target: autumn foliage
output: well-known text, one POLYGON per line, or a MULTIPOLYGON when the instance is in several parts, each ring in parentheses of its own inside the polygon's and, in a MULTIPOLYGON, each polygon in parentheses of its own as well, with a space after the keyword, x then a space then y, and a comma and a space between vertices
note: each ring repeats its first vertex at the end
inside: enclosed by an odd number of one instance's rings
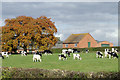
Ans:
POLYGON ((38 17, 40 18, 35 19, 31 17, 21 16, 18 17, 10 19, 6 19, 5 22, 5 26, 2 27, 2 50, 5 51, 11 51, 16 50, 21 47, 25 50, 30 49, 35 49, 42 50, 49 49, 53 46, 54 46, 57 41, 56 37, 54 35, 57 31, 56 26, 55 28, 54 22, 51 21, 51 18, 48 18, 44 16, 38 17))

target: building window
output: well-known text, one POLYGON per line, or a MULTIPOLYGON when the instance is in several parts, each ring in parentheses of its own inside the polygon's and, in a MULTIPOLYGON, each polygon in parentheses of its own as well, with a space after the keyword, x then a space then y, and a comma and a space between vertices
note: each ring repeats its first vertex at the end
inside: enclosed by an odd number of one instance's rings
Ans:
POLYGON ((65 47, 68 47, 68 44, 65 44, 65 47))
POLYGON ((77 43, 76 42, 75 47, 77 47, 77 43))

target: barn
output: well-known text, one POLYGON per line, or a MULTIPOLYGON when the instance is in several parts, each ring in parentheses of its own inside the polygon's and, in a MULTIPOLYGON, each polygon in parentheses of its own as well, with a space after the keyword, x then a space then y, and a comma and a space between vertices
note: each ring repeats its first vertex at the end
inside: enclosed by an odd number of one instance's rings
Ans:
POLYGON ((63 42, 63 48, 83 48, 96 47, 100 47, 113 46, 113 44, 109 42, 105 41, 99 42, 94 39, 89 33, 82 33, 80 34, 72 34, 64 41, 63 42))
POLYGON ((98 44, 97 48, 98 47, 112 47, 113 45, 114 44, 107 41, 100 41, 96 40, 98 44))

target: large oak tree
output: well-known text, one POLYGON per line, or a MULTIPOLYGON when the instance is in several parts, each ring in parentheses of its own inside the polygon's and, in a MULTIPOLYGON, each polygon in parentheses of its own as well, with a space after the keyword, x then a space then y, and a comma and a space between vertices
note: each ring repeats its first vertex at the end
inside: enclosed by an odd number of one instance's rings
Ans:
POLYGON ((54 46, 57 41, 57 38, 53 35, 57 32, 56 25, 55 27, 54 22, 51 21, 51 18, 47 18, 46 16, 42 16, 38 18, 35 19, 31 17, 23 16, 18 16, 18 17, 10 19, 6 19, 5 22, 5 26, 2 26, 2 50, 5 51, 14 51, 18 49, 20 47, 21 47, 25 50, 29 49, 27 48, 32 48, 32 49, 34 48, 40 50, 50 49, 53 45, 54 46))

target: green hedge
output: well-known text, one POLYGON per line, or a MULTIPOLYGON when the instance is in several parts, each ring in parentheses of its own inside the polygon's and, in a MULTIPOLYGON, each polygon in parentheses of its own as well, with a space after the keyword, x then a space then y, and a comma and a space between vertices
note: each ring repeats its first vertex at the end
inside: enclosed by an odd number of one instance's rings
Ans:
MULTIPOLYGON (((76 48, 76 49, 80 51, 85 52, 86 49, 87 49, 91 52, 92 51, 104 51, 105 49, 106 48, 110 49, 111 50, 113 48, 117 48, 120 52, 120 46, 118 47, 117 45, 116 47, 101 47, 89 48, 76 48)), ((52 52, 55 53, 61 53, 63 48, 53 48, 55 49, 51 49, 52 52)), ((68 49, 66 48, 64 48, 64 49, 68 49)))
POLYGON ((30 68, 32 69, 17 68, 11 68, 5 67, 7 68, 2 68, 2 76, 3 80, 6 80, 8 78, 67 78, 65 79, 70 78, 78 78, 84 80, 89 79, 87 78, 95 79, 95 80, 100 78, 104 78, 111 79, 111 78, 115 80, 117 80, 120 76, 120 72, 99 72, 95 73, 93 72, 89 72, 85 73, 77 71, 69 71, 56 69, 52 70, 38 69, 34 69, 30 68))

